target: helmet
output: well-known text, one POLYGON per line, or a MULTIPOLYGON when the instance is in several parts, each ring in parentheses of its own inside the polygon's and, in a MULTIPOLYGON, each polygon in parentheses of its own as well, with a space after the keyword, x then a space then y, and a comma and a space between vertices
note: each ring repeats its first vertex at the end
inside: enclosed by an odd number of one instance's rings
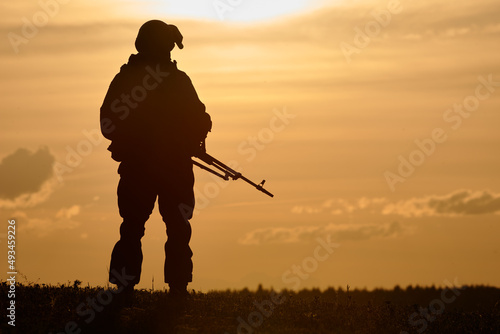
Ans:
POLYGON ((149 54, 164 54, 169 53, 175 47, 174 43, 181 49, 184 47, 182 43, 183 37, 179 30, 175 25, 171 25, 159 20, 150 20, 142 25, 139 31, 135 42, 135 46, 138 52, 149 54))

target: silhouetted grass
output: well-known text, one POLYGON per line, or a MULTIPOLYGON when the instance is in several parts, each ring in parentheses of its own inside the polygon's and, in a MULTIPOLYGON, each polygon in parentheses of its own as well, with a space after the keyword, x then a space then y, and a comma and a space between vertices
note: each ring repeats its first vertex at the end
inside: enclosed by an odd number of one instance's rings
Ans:
POLYGON ((80 287, 80 282, 76 281, 72 284, 62 284, 55 286, 33 284, 16 286, 16 329, 8 325, 5 317, 8 285, 4 282, 0 283, 1 308, 5 314, 0 328, 2 333, 201 333, 273 333, 399 333, 403 331, 410 333, 500 333, 500 289, 482 286, 462 287, 454 291, 435 288, 410 287, 404 289, 366 291, 362 290, 347 291, 343 289, 283 291, 279 294, 259 287, 256 291, 215 291, 207 293, 191 292, 191 297, 185 303, 171 298, 163 291, 136 291, 135 299, 127 303, 121 300, 122 295, 100 287, 80 287), (91 308, 95 314, 93 318, 91 308))

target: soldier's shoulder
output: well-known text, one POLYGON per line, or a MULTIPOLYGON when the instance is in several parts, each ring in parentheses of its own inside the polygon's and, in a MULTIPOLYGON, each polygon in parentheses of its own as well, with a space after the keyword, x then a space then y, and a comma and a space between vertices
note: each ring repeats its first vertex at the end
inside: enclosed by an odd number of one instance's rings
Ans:
POLYGON ((176 76, 177 80, 188 83, 191 83, 191 80, 188 74, 185 72, 181 70, 177 67, 177 64, 175 64, 175 68, 176 76))
POLYGON ((185 78, 189 79, 189 77, 186 72, 183 71, 178 68, 176 64, 175 67, 174 65, 175 71, 176 73, 179 78, 185 78))

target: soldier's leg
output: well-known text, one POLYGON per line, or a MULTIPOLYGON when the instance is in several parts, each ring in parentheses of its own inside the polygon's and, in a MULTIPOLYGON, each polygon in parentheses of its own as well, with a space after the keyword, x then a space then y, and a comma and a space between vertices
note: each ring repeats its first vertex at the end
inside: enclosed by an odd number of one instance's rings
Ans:
POLYGON ((121 286, 125 286, 123 277, 121 280, 116 277, 116 273, 125 274, 131 282, 126 282, 128 286, 132 287, 140 281, 141 268, 143 256, 141 246, 141 239, 144 235, 145 228, 144 226, 153 210, 157 195, 154 184, 148 174, 140 170, 134 169, 121 172, 121 178, 117 189, 119 211, 123 221, 120 227, 120 240, 116 243, 112 252, 110 267, 110 282, 121 286))
POLYGON ((164 274, 165 282, 172 286, 186 287, 187 283, 192 281, 192 274, 193 266, 191 258, 193 254, 189 244, 192 232, 189 220, 192 216, 195 202, 193 189, 194 183, 194 177, 192 169, 192 165, 188 164, 186 168, 176 173, 176 177, 167 181, 159 192, 158 202, 161 215, 166 225, 167 241, 165 244, 165 259, 164 274))

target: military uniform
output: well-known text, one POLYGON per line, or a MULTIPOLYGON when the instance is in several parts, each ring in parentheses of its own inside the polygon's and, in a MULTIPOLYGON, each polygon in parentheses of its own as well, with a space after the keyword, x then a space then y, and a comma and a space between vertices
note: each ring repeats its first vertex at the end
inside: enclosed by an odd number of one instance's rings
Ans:
POLYGON ((144 235, 145 223, 151 214, 157 199, 160 213, 166 225, 167 240, 165 244, 165 282, 173 286, 185 287, 192 279, 192 252, 189 246, 191 235, 190 219, 195 205, 193 192, 194 178, 191 157, 197 153, 211 127, 211 121, 188 76, 177 68, 177 63, 170 60, 170 51, 175 43, 182 48, 182 36, 176 27, 157 21, 150 21, 142 26, 135 44, 139 53, 130 56, 128 63, 123 66, 111 83, 101 109, 101 130, 104 136, 112 142, 109 148, 114 160, 121 162, 118 171, 120 178, 117 192, 119 211, 123 221, 120 227, 120 238, 112 252, 110 268, 110 282, 120 284, 111 273, 115 270, 120 273, 124 270, 127 275, 134 276, 131 286, 140 282, 142 260, 141 239, 144 235))

